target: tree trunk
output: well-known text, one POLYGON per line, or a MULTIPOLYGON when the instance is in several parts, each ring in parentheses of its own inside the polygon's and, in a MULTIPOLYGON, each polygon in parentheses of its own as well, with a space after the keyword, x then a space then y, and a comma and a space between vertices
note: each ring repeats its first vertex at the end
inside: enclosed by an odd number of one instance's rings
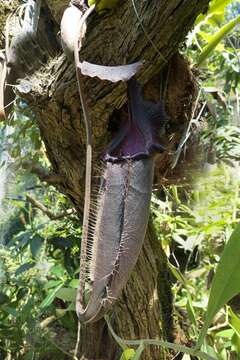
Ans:
MULTIPOLYGON (((180 55, 176 55, 177 50, 199 14, 207 10, 209 0, 135 0, 139 15, 146 31, 158 50, 154 48, 145 34, 133 9, 132 0, 123 0, 113 13, 95 14, 90 19, 85 40, 79 58, 98 64, 113 65, 135 62, 137 60, 144 60, 144 65, 138 77, 143 86, 146 98, 157 101, 161 95, 159 90, 162 85, 169 121, 166 134, 166 144, 168 150, 174 150, 191 115, 196 89, 193 76, 188 64, 180 55)), ((58 189, 69 197, 81 214, 83 206, 85 159, 85 132, 77 88, 74 66, 70 64, 61 50, 58 35, 60 21, 63 11, 68 4, 68 0, 44 0, 42 6, 43 15, 48 18, 49 29, 57 45, 54 49, 46 49, 49 55, 46 64, 29 76, 28 81, 31 86, 31 91, 27 93, 18 88, 18 94, 27 100, 36 115, 42 138, 45 144, 48 157, 51 163, 54 177, 58 189)), ((115 331, 122 337, 130 339, 151 338, 167 338, 172 341, 173 326, 172 321, 172 304, 169 278, 165 256, 151 224, 148 231, 142 252, 135 269, 120 300, 114 307, 112 318, 115 331)), ((99 156, 112 136, 112 130, 120 121, 126 97, 126 84, 111 84, 94 79, 85 80, 87 98, 92 120, 94 140, 94 158, 93 169, 97 173, 99 156)), ((120 358, 119 348, 109 335, 103 320, 93 325, 83 327, 81 337, 81 359, 97 359, 112 360, 120 358)), ((168 171, 171 158, 167 150, 156 162, 155 188, 159 189, 161 184, 182 176, 182 171, 168 171)), ((166 353, 161 349, 152 347, 145 350, 142 359, 166 359, 166 353)))

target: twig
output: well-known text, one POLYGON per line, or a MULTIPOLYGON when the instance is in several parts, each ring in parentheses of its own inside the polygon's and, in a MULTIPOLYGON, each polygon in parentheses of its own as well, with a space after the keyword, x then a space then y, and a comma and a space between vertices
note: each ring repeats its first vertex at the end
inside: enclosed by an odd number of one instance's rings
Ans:
POLYGON ((201 88, 200 90, 197 97, 194 108, 193 109, 191 118, 188 124, 187 128, 182 137, 179 144, 174 157, 171 165, 171 169, 173 169, 175 168, 177 164, 183 148, 190 136, 191 132, 191 127, 194 122, 196 123, 198 122, 207 103, 207 102, 204 103, 196 119, 194 119, 194 117, 196 110, 200 98, 201 92, 201 88))
POLYGON ((26 196, 26 200, 30 202, 32 205, 40 210, 45 214, 52 220, 58 220, 65 217, 70 215, 73 213, 73 209, 69 209, 64 212, 57 214, 52 213, 48 208, 37 200, 32 197, 33 196, 27 195, 26 196))
MULTIPOLYGON (((64 354, 71 358, 72 358, 72 354, 71 354, 59 346, 53 339, 50 335, 49 333, 42 335, 54 346, 60 351, 64 354)), ((73 359, 75 360, 75 358, 73 359)))
POLYGON ((53 316, 50 316, 44 319, 44 320, 40 322, 39 327, 42 329, 44 329, 48 327, 49 325, 50 324, 56 320, 57 320, 57 317, 55 315, 51 315, 53 316))
POLYGON ((218 331, 225 328, 229 327, 229 324, 226 320, 226 322, 216 325, 208 329, 208 332, 218 331))
POLYGON ((80 321, 78 321, 78 325, 77 338, 75 347, 74 352, 74 358, 78 359, 77 358, 78 353, 80 342, 81 326, 81 325, 80 321))
POLYGON ((50 185, 62 185, 64 181, 64 177, 63 176, 50 171, 43 167, 41 165, 31 161, 23 161, 21 164, 23 169, 25 169, 29 171, 33 174, 37 175, 41 181, 45 181, 46 182, 50 185))

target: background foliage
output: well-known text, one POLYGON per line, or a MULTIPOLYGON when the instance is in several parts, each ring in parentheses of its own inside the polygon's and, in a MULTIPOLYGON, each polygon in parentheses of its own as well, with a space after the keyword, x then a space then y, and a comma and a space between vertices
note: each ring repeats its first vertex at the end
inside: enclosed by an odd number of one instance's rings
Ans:
MULTIPOLYGON (((239 244, 239 230, 236 226, 239 221, 240 153, 240 119, 239 96, 240 58, 239 25, 240 1, 213 0, 208 13, 199 17, 182 50, 194 67, 198 68, 199 95, 194 116, 190 122, 189 133, 197 126, 202 127, 201 141, 204 151, 204 159, 201 170, 201 176, 197 175, 193 183, 164 188, 160 193, 152 195, 152 212, 159 239, 162 243, 167 254, 172 275, 175 311, 176 341, 191 346, 197 342, 204 319, 210 321, 207 336, 200 344, 202 351, 217 359, 238 359, 240 352, 240 297, 226 288, 225 294, 232 299, 223 307, 213 310, 211 318, 206 312, 212 280, 225 245, 235 228, 235 235, 229 243, 235 250, 229 262, 228 253, 223 259, 213 283, 212 293, 221 306, 222 298, 213 290, 217 283, 225 281, 225 277, 217 278, 222 269, 233 279, 238 272, 237 268, 231 273, 228 267, 230 261, 238 264, 239 244)), ((29 112, 25 104, 18 100, 15 112, 7 124, 2 124, 0 131, 1 146, 0 195, 0 359, 60 359, 73 358, 73 350, 76 342, 77 322, 74 310, 75 295, 78 284, 79 260, 79 247, 81 235, 80 222, 69 201, 52 187, 47 187, 35 177, 22 169, 21 164, 30 160, 45 167, 49 165, 33 114, 29 112), (42 211, 29 200, 29 196, 41 203, 46 211, 42 211)), ((144 346, 140 345, 138 352, 126 346, 121 359, 139 359, 144 346)), ((184 354, 184 360, 190 359, 190 355, 184 354)), ((234 285, 240 283, 238 277, 234 285)))

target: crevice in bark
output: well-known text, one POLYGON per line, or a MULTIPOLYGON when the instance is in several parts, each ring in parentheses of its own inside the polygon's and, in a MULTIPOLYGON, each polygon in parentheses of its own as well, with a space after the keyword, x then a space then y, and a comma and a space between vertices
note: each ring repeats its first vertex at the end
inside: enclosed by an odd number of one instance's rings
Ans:
MULTIPOLYGON (((179 0, 172 11, 172 15, 174 16, 174 15, 178 10, 179 9, 180 9, 183 4, 185 1, 185 0, 179 0)), ((187 3, 188 0, 186 0, 187 3)))

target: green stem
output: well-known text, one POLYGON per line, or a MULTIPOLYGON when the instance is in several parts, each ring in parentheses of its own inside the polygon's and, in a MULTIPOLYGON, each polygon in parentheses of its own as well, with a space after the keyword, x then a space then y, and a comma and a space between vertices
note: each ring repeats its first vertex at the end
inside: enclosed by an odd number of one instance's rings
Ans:
POLYGON ((122 349, 123 351, 127 349, 128 348, 124 339, 120 338, 114 331, 111 325, 110 320, 108 315, 105 315, 104 318, 108 326, 110 332, 112 336, 116 342, 122 349))
POLYGON ((141 344, 145 346, 147 345, 160 346, 164 348, 175 350, 175 351, 183 353, 194 356, 197 356, 204 360, 216 360, 216 359, 209 355, 196 349, 187 347, 182 345, 176 344, 161 340, 150 339, 130 340, 126 340, 119 337, 114 331, 110 323, 109 317, 105 315, 105 319, 107 323, 109 330, 111 334, 115 340, 121 347, 121 348, 125 350, 127 346, 137 346, 141 345, 141 344))

